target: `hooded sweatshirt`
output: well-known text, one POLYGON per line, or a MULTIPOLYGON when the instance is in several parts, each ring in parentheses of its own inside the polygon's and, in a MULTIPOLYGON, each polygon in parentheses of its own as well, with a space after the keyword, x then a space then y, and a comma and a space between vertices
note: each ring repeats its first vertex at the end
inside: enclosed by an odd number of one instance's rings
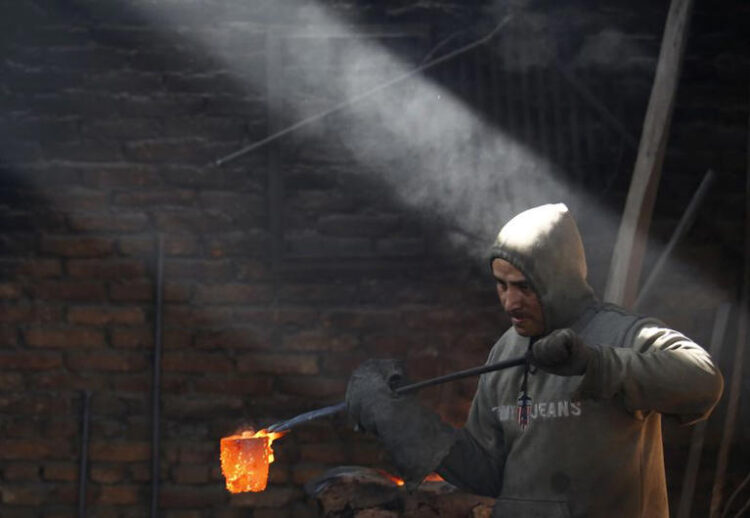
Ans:
MULTIPOLYGON (((439 471, 451 483, 480 494, 497 497, 494 517, 669 517, 661 432, 661 415, 669 415, 687 423, 706 417, 719 399, 724 381, 706 351, 689 339, 652 318, 637 317, 616 306, 597 302, 586 280, 587 269, 581 238, 574 220, 563 203, 537 207, 521 213, 503 227, 491 249, 491 259, 504 258, 521 271, 540 300, 544 319, 544 335, 558 328, 572 328, 592 351, 585 375, 564 377, 529 368, 515 368, 482 375, 465 427, 439 471)), ((524 337, 511 328, 492 347, 488 364, 524 355, 534 338, 524 337)))

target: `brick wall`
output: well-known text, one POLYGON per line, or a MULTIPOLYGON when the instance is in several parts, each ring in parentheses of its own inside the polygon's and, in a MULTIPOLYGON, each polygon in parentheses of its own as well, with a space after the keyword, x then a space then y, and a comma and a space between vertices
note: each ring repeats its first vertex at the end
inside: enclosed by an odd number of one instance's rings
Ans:
MULTIPOLYGON (((268 88, 269 64, 285 63, 268 57, 269 22, 300 28, 310 23, 311 8, 226 1, 191 2, 176 11, 139 9, 136 2, 19 2, 2 22, 4 48, 0 86, 0 158, 2 165, 0 260, 0 515, 13 517, 72 516, 77 507, 83 391, 92 391, 87 496, 90 517, 145 516, 151 497, 151 412, 158 241, 163 238, 163 305, 160 481, 160 514, 171 518, 304 516, 312 513, 301 487, 326 469, 341 464, 388 464, 377 443, 352 432, 340 416, 303 426, 278 442, 268 491, 231 497, 224 489, 218 463, 218 439, 245 426, 258 427, 342 399, 349 372, 366 357, 403 357, 416 380, 481 363, 505 325, 483 266, 442 238, 447 230, 427 214, 405 207, 386 184, 350 172, 361 167, 327 132, 345 122, 333 119, 218 168, 211 162, 295 120, 268 88)), ((711 125, 739 136, 744 121, 731 108, 746 109, 746 78, 729 74, 725 62, 748 60, 733 44, 736 33, 701 24, 686 68, 695 94, 681 90, 680 135, 697 133, 694 98, 706 100, 706 112, 724 111, 711 125), (717 72, 728 101, 706 92, 706 69, 717 72)), ((430 8, 361 3, 333 5, 334 10, 362 24, 408 27, 408 48, 424 51, 455 27, 484 13, 483 7, 437 3, 430 8)), ((696 239, 707 255, 719 254, 726 285, 736 278, 738 239, 735 231, 720 243, 701 243, 701 236, 741 227, 741 199, 722 209, 720 196, 711 202, 720 220, 699 219, 696 239), (726 257, 716 250, 727 242, 736 248, 726 257)), ((719 145, 697 165, 683 168, 696 148, 688 142, 676 149, 666 167, 681 171, 687 184, 720 155, 724 193, 735 191, 745 165, 735 146, 719 145)), ((463 421, 476 381, 469 380, 426 391, 421 397, 455 425, 463 421)), ((642 107, 650 72, 648 67, 627 70, 634 105, 642 107)), ((658 212, 666 232, 689 192, 658 212)), ((593 251, 591 270, 597 279, 607 270, 606 254, 593 251)), ((677 321, 689 321, 687 309, 655 305, 677 321)), ((645 33, 645 56, 653 55, 656 24, 645 33)), ((621 203, 622 189, 606 202, 621 203)), ((676 459, 685 447, 676 439, 676 459)), ((327 103, 313 99, 312 110, 327 103)))

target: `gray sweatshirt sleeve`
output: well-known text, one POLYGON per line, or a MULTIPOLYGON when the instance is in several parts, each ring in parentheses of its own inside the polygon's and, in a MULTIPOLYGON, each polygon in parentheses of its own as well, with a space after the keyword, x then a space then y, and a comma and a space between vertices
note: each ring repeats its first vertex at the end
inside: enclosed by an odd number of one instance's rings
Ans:
POLYGON ((626 409, 636 415, 654 411, 673 416, 685 423, 690 423, 707 417, 720 398, 723 388, 723 378, 706 351, 681 333, 667 328, 655 319, 641 319, 631 330, 625 341, 627 347, 595 347, 593 357, 578 389, 578 394, 581 398, 598 399, 621 398, 626 409))

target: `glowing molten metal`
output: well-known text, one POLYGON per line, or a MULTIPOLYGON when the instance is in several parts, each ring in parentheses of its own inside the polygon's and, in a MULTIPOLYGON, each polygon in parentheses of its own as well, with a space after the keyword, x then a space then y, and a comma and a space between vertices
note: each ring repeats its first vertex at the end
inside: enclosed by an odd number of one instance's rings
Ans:
POLYGON ((250 430, 240 434, 222 438, 220 444, 220 452, 222 472, 226 481, 226 488, 232 493, 237 493, 250 491, 257 492, 265 490, 267 484, 269 465, 274 459, 273 451, 271 445, 273 441, 283 436, 286 432, 270 433, 265 430, 254 432, 250 430))

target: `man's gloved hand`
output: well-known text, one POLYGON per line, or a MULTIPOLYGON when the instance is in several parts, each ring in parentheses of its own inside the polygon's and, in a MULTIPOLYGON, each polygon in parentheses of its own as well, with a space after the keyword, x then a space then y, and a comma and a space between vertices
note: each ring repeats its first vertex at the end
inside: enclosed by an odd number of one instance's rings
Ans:
POLYGON ((592 352, 589 347, 585 345, 578 335, 572 329, 566 328, 553 331, 533 344, 528 354, 529 363, 538 367, 547 372, 562 376, 571 376, 585 374, 592 352))
POLYGON ((441 421, 438 415, 418 404, 414 397, 398 394, 392 389, 404 384, 405 378, 401 361, 388 360, 367 360, 354 371, 347 387, 346 400, 349 419, 353 425, 377 436, 388 452, 406 483, 407 489, 414 489, 426 475, 435 470, 457 439, 456 430, 441 421))

